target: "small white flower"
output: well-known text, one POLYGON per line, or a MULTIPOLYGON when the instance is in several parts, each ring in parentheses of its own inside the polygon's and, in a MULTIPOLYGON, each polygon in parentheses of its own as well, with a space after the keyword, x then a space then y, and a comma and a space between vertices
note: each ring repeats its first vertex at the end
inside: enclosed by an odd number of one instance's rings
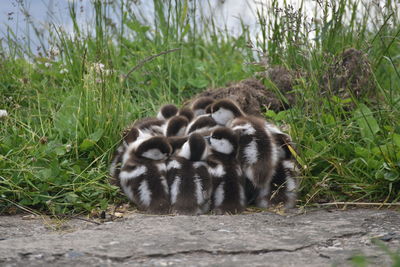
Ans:
POLYGON ((72 145, 71 144, 67 144, 65 148, 66 148, 66 152, 70 152, 72 147, 72 145))
POLYGON ((48 62, 47 62, 44 64, 46 68, 48 68, 52 66, 52 64, 48 62))
POLYGON ((69 72, 68 69, 64 68, 60 70, 60 74, 68 73, 69 72))
POLYGON ((59 55, 60 53, 58 48, 56 47, 52 47, 49 52, 52 57, 55 57, 59 55))
POLYGON ((5 110, 0 110, 0 118, 7 117, 8 116, 8 112, 5 110))
POLYGON ((96 72, 99 73, 104 71, 104 69, 105 65, 101 63, 94 63, 93 66, 96 72))

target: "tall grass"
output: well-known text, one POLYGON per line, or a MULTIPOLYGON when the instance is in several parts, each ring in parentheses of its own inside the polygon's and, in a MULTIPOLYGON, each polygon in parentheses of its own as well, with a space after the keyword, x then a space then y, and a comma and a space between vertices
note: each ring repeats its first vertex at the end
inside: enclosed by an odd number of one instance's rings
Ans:
MULTIPOLYGON (((277 113, 269 111, 265 113, 278 124, 290 125, 290 132, 298 147, 299 162, 302 166, 301 204, 335 200, 381 202, 400 201, 400 134, 399 121, 400 91, 399 58, 400 52, 398 10, 387 0, 385 12, 359 18, 356 13, 361 1, 341 0, 333 6, 324 1, 314 20, 305 17, 302 11, 285 5, 277 9, 279 1, 272 1, 271 6, 257 12, 261 32, 255 41, 244 23, 241 36, 233 36, 224 30, 218 28, 212 19, 200 19, 199 2, 154 0, 154 21, 147 21, 136 12, 135 7, 122 0, 111 3, 95 0, 92 4, 94 19, 93 29, 88 31, 77 21, 77 7, 73 2, 69 8, 73 26, 73 35, 52 24, 48 30, 49 40, 42 40, 43 46, 52 45, 39 54, 31 50, 29 43, 16 42, 17 36, 10 30, 0 49, 0 108, 8 110, 10 117, 1 120, 0 139, 0 213, 10 211, 14 206, 27 207, 52 213, 79 212, 105 208, 120 197, 118 190, 107 182, 107 170, 110 158, 121 137, 121 130, 135 119, 153 115, 160 105, 168 102, 179 105, 186 99, 208 87, 216 87, 257 75, 276 65, 283 65, 295 74, 294 89, 298 101, 291 109, 277 113), (346 99, 336 96, 333 90, 321 95, 322 88, 330 82, 332 67, 344 50, 352 47, 363 51, 370 63, 373 93, 379 101, 373 101, 368 93, 360 99, 353 95, 346 99), (109 12, 119 13, 118 22, 110 21, 109 12), (347 108, 350 101, 353 108, 347 108)), ((262 80, 270 90, 277 91, 277 87, 263 75, 262 80)))

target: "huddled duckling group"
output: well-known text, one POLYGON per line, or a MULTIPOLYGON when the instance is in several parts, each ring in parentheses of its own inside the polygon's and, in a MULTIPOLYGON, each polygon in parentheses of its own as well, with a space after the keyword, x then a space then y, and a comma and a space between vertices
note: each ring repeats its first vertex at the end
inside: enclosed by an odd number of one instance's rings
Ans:
POLYGON ((169 213, 197 215, 212 212, 216 214, 233 214, 242 212, 248 204, 263 208, 281 204, 290 209, 295 205, 297 184, 297 168, 290 149, 291 138, 274 125, 261 118, 245 114, 236 103, 228 99, 215 100, 208 97, 200 97, 188 107, 179 109, 174 105, 169 104, 161 107, 156 118, 146 118, 135 122, 131 128, 125 132, 122 143, 117 150, 111 164, 110 174, 128 198, 141 210, 157 214, 165 214, 169 213))

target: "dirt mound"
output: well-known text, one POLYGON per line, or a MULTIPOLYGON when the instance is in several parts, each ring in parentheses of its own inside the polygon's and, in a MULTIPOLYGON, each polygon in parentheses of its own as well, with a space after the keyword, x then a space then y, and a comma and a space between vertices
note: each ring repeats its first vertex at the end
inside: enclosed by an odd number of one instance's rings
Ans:
POLYGON ((353 48, 349 48, 341 53, 332 64, 323 78, 323 89, 322 94, 330 93, 337 96, 342 99, 350 99, 353 95, 356 99, 372 94, 374 87, 371 72, 371 67, 366 55, 361 51, 353 48))
POLYGON ((271 91, 267 90, 263 84, 259 81, 255 79, 247 79, 237 83, 233 83, 228 85, 227 87, 213 89, 209 89, 197 95, 191 100, 189 100, 189 104, 194 99, 205 96, 210 97, 216 99, 229 98, 237 102, 244 111, 248 114, 255 115, 259 115, 267 109, 278 111, 282 110, 286 107, 278 97, 271 91))

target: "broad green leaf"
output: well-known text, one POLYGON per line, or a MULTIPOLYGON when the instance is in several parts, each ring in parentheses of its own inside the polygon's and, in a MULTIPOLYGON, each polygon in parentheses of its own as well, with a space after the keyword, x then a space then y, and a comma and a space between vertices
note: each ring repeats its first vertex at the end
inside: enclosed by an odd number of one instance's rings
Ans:
POLYGON ((95 141, 88 139, 84 139, 80 145, 79 144, 79 149, 83 151, 87 150, 93 147, 96 143, 95 141))
POLYGON ((88 136, 88 140, 89 139, 95 142, 99 141, 102 136, 104 132, 102 129, 98 129, 98 130, 88 136))
POLYGON ((400 134, 398 134, 394 133, 393 136, 393 141, 396 146, 400 148, 400 134))
POLYGON ((377 122, 373 115, 372 111, 365 105, 363 104, 362 103, 358 109, 354 111, 354 117, 359 127, 361 135, 363 138, 367 138, 371 140, 373 140, 375 136, 376 133, 380 130, 377 122))

